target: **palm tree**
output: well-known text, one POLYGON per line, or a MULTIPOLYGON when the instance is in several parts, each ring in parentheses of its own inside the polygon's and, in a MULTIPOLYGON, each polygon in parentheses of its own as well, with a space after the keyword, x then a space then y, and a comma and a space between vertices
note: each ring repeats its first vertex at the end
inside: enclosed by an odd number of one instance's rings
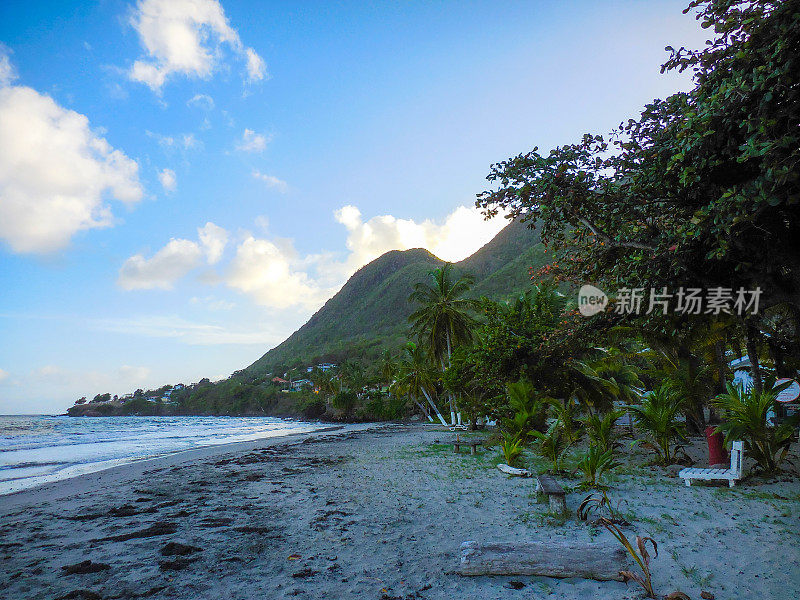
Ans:
POLYGON ((596 412, 606 413, 614 409, 614 402, 622 402, 628 404, 638 401, 639 395, 636 388, 642 385, 635 367, 629 364, 614 351, 601 350, 604 354, 598 359, 586 362, 576 360, 570 361, 571 370, 568 374, 575 380, 574 394, 590 415, 596 412))
POLYGON ((447 425, 446 421, 431 397, 429 389, 433 390, 434 386, 430 371, 429 363, 422 349, 410 341, 406 346, 404 355, 401 360, 398 368, 397 377, 392 387, 396 393, 405 394, 433 421, 428 412, 419 401, 420 396, 424 397, 443 425, 447 425))
POLYGON ((350 360, 346 360, 341 365, 339 369, 340 384, 343 384, 348 390, 360 395, 367 383, 367 379, 362 364, 350 360))
POLYGON ((394 380, 397 374, 397 363, 392 353, 388 350, 384 350, 380 365, 380 375, 381 383, 389 387, 394 380))
MULTIPOLYGON (((454 346, 471 342, 476 322, 470 313, 476 308, 477 304, 475 300, 464 297, 475 280, 466 274, 453 281, 452 263, 447 263, 442 267, 431 272, 432 285, 418 282, 408 300, 421 306, 408 317, 412 325, 412 333, 425 343, 431 358, 438 365, 442 372, 449 366, 454 346)), ((451 424, 456 425, 456 408, 453 395, 448 393, 451 415, 451 424)))

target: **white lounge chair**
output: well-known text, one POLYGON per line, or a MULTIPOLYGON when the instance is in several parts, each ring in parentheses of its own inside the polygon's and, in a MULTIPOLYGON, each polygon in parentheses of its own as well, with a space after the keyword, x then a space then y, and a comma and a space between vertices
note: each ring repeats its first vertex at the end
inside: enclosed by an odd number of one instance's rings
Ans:
POLYGON ((734 487, 736 482, 742 478, 743 441, 735 441, 732 443, 731 456, 731 463, 730 468, 726 469, 694 468, 687 468, 683 469, 678 473, 678 477, 683 478, 687 487, 691 486, 692 479, 703 480, 727 480, 730 487, 734 487))

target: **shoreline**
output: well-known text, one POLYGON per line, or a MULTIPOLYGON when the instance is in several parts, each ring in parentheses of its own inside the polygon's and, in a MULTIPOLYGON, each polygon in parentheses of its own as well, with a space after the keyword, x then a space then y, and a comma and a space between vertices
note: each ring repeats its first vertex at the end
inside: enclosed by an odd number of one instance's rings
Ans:
MULTIPOLYGON (((245 452, 312 435, 338 432, 350 426, 319 423, 324 427, 307 432, 300 432, 249 440, 205 445, 194 448, 180 450, 150 457, 133 459, 127 462, 47 482, 0 494, 0 513, 28 501, 27 496, 48 496, 42 500, 49 502, 65 497, 79 489, 84 490, 92 486, 104 486, 139 476, 152 468, 162 468, 233 452, 245 452)), ((361 424, 377 427, 381 424, 361 424)), ((34 504, 39 500, 33 499, 34 504)))

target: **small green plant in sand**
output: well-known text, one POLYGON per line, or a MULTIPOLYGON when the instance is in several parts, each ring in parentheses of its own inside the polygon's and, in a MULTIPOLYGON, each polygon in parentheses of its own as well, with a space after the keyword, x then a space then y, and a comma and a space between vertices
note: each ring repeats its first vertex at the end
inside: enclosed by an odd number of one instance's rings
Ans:
POLYGON ((523 443, 521 438, 516 435, 507 432, 503 432, 503 438, 500 443, 500 448, 506 463, 510 466, 515 466, 519 461, 523 448, 523 443))
POLYGON ((569 440, 564 431, 560 421, 556 420, 550 425, 545 433, 537 431, 530 432, 536 439, 536 449, 539 454, 550 461, 551 465, 550 471, 554 474, 562 472, 562 458, 564 453, 570 445, 569 440))
POLYGON ((676 419, 682 408, 682 401, 668 384, 663 384, 644 397, 640 405, 628 405, 628 409, 632 414, 640 428, 647 432, 650 439, 638 440, 642 445, 651 449, 657 454, 660 463, 664 465, 671 464, 674 458, 674 453, 677 449, 674 445, 680 440, 685 439, 685 425, 676 419))
POLYGON ((600 489, 605 486, 601 485, 600 480, 605 473, 621 465, 621 463, 615 460, 611 449, 603 450, 600 446, 590 445, 578 462, 577 467, 583 476, 583 481, 579 486, 584 489, 600 489))
POLYGON ((624 415, 624 411, 610 411, 601 416, 598 414, 587 414, 581 421, 585 429, 592 444, 598 447, 604 451, 612 451, 619 447, 620 443, 614 430, 616 422, 624 415))
MULTIPOLYGON (((653 589, 650 565, 650 555, 647 549, 647 543, 651 543, 654 553, 653 559, 658 556, 657 544, 653 538, 649 537, 636 536, 636 548, 628 539, 618 526, 606 518, 601 518, 600 523, 608 529, 620 543, 634 560, 641 570, 641 574, 630 570, 620 571, 624 582, 634 581, 642 587, 647 597, 653 599, 657 598, 653 589)), ((666 596, 666 600, 691 600, 684 592, 676 591, 666 596)))

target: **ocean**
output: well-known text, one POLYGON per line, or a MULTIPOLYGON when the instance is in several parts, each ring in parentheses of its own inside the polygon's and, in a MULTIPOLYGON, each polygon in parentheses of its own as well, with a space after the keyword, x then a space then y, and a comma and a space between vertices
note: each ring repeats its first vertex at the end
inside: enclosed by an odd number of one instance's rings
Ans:
POLYGON ((41 484, 101 470, 122 464, 205 446, 275 437, 323 428, 323 424, 292 421, 269 417, 98 417, 36 416, 0 416, 0 494, 7 494, 41 484))

